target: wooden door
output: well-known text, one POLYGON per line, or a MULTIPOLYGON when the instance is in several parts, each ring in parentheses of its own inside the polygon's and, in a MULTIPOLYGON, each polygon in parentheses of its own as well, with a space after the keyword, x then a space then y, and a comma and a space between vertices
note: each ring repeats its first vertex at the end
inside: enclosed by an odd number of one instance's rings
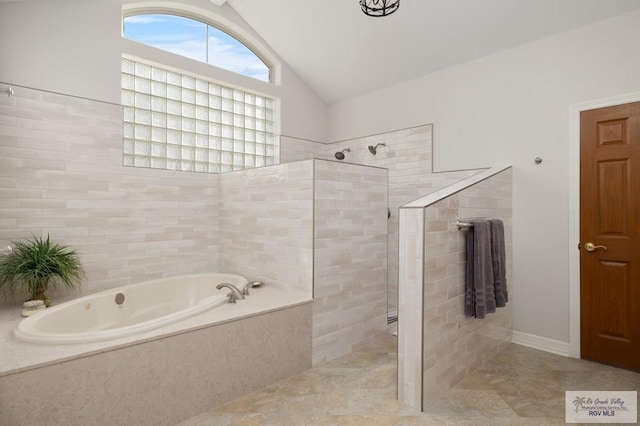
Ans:
POLYGON ((581 112, 580 220, 581 334, 581 357, 587 359, 633 370, 640 371, 640 123, 640 102, 581 112))

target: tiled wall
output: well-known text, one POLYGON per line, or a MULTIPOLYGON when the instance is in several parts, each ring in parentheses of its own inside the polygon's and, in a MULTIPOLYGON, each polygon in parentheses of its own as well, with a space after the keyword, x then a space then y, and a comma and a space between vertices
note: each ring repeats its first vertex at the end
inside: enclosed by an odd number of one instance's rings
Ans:
POLYGON ((386 329, 387 216, 387 169, 317 160, 315 164, 314 221, 314 284, 313 361, 314 365, 337 358, 373 341, 374 336, 386 329))
POLYGON ((434 397, 451 388, 498 351, 501 346, 511 340, 512 320, 512 301, 484 319, 469 318, 464 315, 465 267, 465 231, 458 229, 455 221, 474 218, 498 218, 504 220, 507 263, 507 285, 511 290, 512 264, 512 169, 506 169, 495 173, 490 170, 466 180, 477 179, 467 186, 462 185, 441 197, 437 193, 424 207, 412 206, 401 209, 400 270, 400 307, 399 354, 400 400, 416 408, 422 408, 434 397))
POLYGON ((481 320, 464 316, 465 264, 465 231, 456 229, 456 221, 460 218, 493 218, 502 219, 505 225, 507 284, 511 289, 512 245, 512 205, 511 168, 426 208, 425 240, 424 335, 424 359, 423 398, 425 405, 430 400, 459 382, 488 359, 496 354, 500 347, 511 340, 512 324, 512 302, 481 320))
POLYGON ((262 280, 267 284, 312 295, 313 263, 313 160, 304 161, 224 174, 220 176, 219 240, 220 246, 220 268, 226 272, 238 273, 252 280, 262 280))
POLYGON ((88 293, 111 287, 168 275, 217 270, 217 223, 218 175, 122 167, 122 110, 120 106, 16 87, 14 97, 0 96, 0 247, 4 247, 12 240, 49 234, 55 240, 78 249, 87 271, 87 279, 81 290, 88 293))
MULTIPOLYGON (((212 271, 233 272, 293 291, 312 294, 314 258, 314 168, 318 169, 317 227, 318 251, 316 262, 321 269, 316 275, 319 284, 318 324, 314 332, 320 353, 315 360, 329 360, 367 342, 384 321, 386 253, 386 225, 386 170, 367 167, 310 160, 220 175, 122 167, 122 110, 120 106, 17 87, 13 97, 0 96, 0 248, 14 240, 50 234, 52 238, 79 251, 87 272, 83 294, 163 276, 212 271), (350 260, 338 255, 347 252, 350 260)), ((50 297, 63 295, 65 291, 49 292, 50 297)))
POLYGON ((323 152, 325 145, 320 143, 309 141, 302 139, 286 136, 280 136, 280 164, 317 158, 324 158, 325 156, 323 152))
POLYGON ((313 363, 317 364, 334 359, 372 341, 375 334, 386 328, 387 173, 385 169, 318 160, 307 160, 220 175, 220 202, 219 217, 220 265, 225 271, 238 273, 288 290, 306 292, 314 298, 313 341, 313 363))
POLYGON ((281 162, 286 162, 309 158, 322 158, 336 162, 335 153, 346 148, 352 150, 345 153, 345 158, 341 163, 351 163, 384 168, 388 169, 389 194, 388 198, 391 215, 388 225, 388 268, 387 272, 388 288, 388 310, 391 316, 397 314, 398 298, 398 207, 473 174, 476 171, 464 171, 440 173, 432 173, 432 124, 418 127, 400 130, 383 134, 354 139, 325 145, 293 138, 281 137, 281 162), (367 146, 385 143, 386 147, 379 147, 375 156, 370 153, 367 146))
POLYGON ((389 303, 395 308, 397 264, 397 207, 472 172, 431 174, 431 125, 329 145, 324 145, 283 137, 283 158, 323 156, 333 161, 306 161, 221 175, 122 167, 121 131, 122 119, 120 106, 16 87, 15 97, 0 97, 0 246, 8 245, 11 240, 49 233, 52 238, 79 250, 88 273, 82 292, 86 293, 161 276, 220 270, 234 272, 293 290, 310 291, 313 274, 313 230, 316 225, 316 282, 320 284, 316 312, 315 345, 320 348, 314 362, 326 361, 366 342, 378 328, 378 308, 385 298, 380 290, 386 268, 380 244, 387 244, 387 276, 392 286, 389 303), (387 223, 386 214, 369 218, 368 213, 385 209, 388 202, 393 215, 387 223), (345 162, 336 161, 333 153, 350 146, 345 162), (387 143, 373 157, 365 147, 381 142, 387 143), (345 244, 349 244, 350 263, 344 260, 345 244), (381 229, 388 226, 388 237, 382 243, 381 229), (387 170, 348 164, 353 161, 387 170), (388 179, 389 197, 385 198, 388 179), (314 194, 314 176, 318 185, 314 194))

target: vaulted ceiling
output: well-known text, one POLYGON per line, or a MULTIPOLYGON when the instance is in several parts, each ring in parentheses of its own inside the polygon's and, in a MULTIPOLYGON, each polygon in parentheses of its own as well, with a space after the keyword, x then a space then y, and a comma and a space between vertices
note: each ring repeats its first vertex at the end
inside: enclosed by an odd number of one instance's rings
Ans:
MULTIPOLYGON (((227 0, 228 4, 260 34, 264 39, 307 83, 320 97, 330 104, 418 77, 457 64, 566 31, 640 8, 640 0, 402 0, 398 11, 391 16, 380 18, 368 17, 362 13, 357 0, 227 0)), ((225 0, 210 0, 221 4, 225 0)))

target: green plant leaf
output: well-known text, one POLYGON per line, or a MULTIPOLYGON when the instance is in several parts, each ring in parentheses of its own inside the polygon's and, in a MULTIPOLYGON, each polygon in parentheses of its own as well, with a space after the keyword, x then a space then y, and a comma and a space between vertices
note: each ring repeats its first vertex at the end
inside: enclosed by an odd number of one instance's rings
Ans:
POLYGON ((13 241, 13 250, 5 255, 0 255, 0 290, 13 294, 18 290, 25 290, 32 298, 38 287, 44 284, 54 287, 59 283, 68 288, 72 288, 80 284, 84 276, 84 269, 77 252, 70 249, 66 246, 51 242, 49 235, 45 239, 37 237, 23 241, 13 241))

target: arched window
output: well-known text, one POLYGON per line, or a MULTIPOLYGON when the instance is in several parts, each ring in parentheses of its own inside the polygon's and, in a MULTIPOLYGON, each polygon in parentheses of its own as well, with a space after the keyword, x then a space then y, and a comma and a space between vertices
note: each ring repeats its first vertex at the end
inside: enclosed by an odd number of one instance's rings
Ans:
POLYGON ((167 51, 266 82, 270 82, 270 67, 255 53, 241 41, 218 28, 201 21, 185 17, 170 14, 152 13, 146 13, 126 16, 123 21, 124 26, 123 37, 167 51))
MULTIPOLYGON (((270 165, 278 162, 277 139, 275 135, 278 102, 269 96, 218 81, 184 70, 177 69, 174 64, 160 64, 137 57, 123 55, 121 80, 123 113, 123 165, 128 166, 217 173, 270 165)), ((270 78, 269 67, 253 52, 233 37, 204 22, 171 14, 147 13, 124 16, 124 37, 158 48, 268 82, 270 78)))

